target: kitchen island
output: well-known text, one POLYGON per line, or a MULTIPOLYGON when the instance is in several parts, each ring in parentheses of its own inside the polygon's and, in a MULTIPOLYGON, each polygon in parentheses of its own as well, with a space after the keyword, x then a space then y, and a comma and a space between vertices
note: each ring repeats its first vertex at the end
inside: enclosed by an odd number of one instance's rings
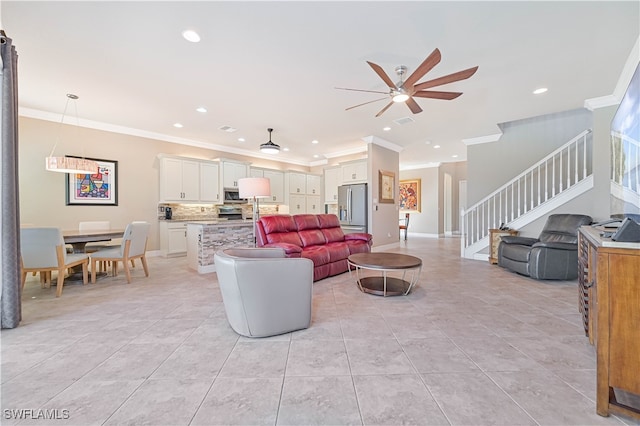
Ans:
POLYGON ((211 221, 199 221, 187 222, 187 259, 189 267, 201 273, 206 273, 215 272, 214 256, 216 251, 234 247, 254 247, 253 228, 253 220, 213 220, 211 221))

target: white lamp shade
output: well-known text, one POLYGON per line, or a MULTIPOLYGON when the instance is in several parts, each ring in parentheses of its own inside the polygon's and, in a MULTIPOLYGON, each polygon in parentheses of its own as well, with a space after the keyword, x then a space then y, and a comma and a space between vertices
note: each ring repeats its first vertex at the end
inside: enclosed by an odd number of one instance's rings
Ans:
POLYGON ((267 198, 271 196, 270 185, 270 179, 266 178, 242 178, 238 180, 239 198, 267 198))

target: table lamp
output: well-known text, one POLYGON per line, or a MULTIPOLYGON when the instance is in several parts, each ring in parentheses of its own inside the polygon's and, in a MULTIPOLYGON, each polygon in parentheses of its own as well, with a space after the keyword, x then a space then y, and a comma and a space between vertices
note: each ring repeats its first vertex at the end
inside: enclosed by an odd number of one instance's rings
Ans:
POLYGON ((241 198, 252 199, 253 205, 253 230, 254 248, 257 244, 256 234, 256 223, 259 216, 259 198, 267 198, 271 196, 270 185, 270 179, 257 177, 258 178, 242 178, 238 180, 239 197, 241 198))

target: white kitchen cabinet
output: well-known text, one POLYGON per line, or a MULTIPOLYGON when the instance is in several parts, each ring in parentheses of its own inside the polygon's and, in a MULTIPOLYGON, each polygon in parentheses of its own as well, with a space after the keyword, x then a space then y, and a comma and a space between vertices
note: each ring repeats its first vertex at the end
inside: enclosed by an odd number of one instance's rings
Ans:
POLYGON ((289 194, 306 194, 306 174, 302 173, 292 172, 288 172, 289 186, 289 194))
POLYGON ((161 252, 164 257, 173 257, 186 256, 187 250, 187 222, 182 222, 160 221, 160 246, 161 252))
POLYGON ((249 168, 247 163, 243 163, 224 160, 222 160, 220 164, 222 169, 221 173, 224 188, 237 188, 239 179, 249 177, 249 168))
POLYGON ((252 167, 250 167, 250 177, 255 178, 264 177, 264 169, 260 169, 252 167))
POLYGON ((346 163, 341 166, 342 170, 342 184, 351 183, 367 182, 367 163, 366 159, 361 161, 357 161, 346 163))
POLYGON ((222 199, 220 191, 219 178, 219 164, 214 162, 202 162, 200 165, 200 201, 203 202, 222 203, 222 199))
POLYGON ((284 178, 284 173, 280 171, 272 170, 264 170, 264 177, 270 179, 271 197, 267 199, 262 200, 263 202, 274 203, 284 203, 285 199, 284 178))
POLYGON ((324 191, 325 203, 330 204, 337 203, 338 199, 338 188, 342 183, 341 177, 342 177, 342 168, 331 168, 324 170, 324 191))
POLYGON ((293 215, 298 214, 302 214, 306 213, 306 195, 300 195, 290 194, 289 197, 289 214, 293 215))
POLYGON ((321 176, 308 174, 306 177, 306 195, 315 195, 320 196, 321 192, 321 183, 322 181, 321 176))
POLYGON ((306 195, 306 214, 319 214, 323 213, 323 204, 321 204, 321 197, 318 195, 306 195))
POLYGON ((184 159, 177 157, 160 157, 160 201, 163 202, 198 202, 200 195, 200 163, 196 160, 184 159))

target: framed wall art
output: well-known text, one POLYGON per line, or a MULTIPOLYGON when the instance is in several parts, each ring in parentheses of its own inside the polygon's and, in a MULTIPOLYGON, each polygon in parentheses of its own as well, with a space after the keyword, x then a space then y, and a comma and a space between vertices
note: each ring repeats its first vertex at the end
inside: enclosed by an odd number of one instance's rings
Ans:
POLYGON ((400 210, 405 211, 415 211, 420 212, 421 204, 420 193, 420 179, 416 179, 412 180, 404 180, 400 181, 399 190, 399 194, 400 210))
POLYGON ((106 160, 91 158, 90 159, 98 163, 99 167, 95 174, 66 174, 66 205, 93 205, 118 206, 118 193, 117 191, 118 179, 117 173, 118 161, 106 160))
POLYGON ((395 181, 395 173, 387 171, 379 170, 379 203, 395 203, 395 190, 396 186, 395 181))

